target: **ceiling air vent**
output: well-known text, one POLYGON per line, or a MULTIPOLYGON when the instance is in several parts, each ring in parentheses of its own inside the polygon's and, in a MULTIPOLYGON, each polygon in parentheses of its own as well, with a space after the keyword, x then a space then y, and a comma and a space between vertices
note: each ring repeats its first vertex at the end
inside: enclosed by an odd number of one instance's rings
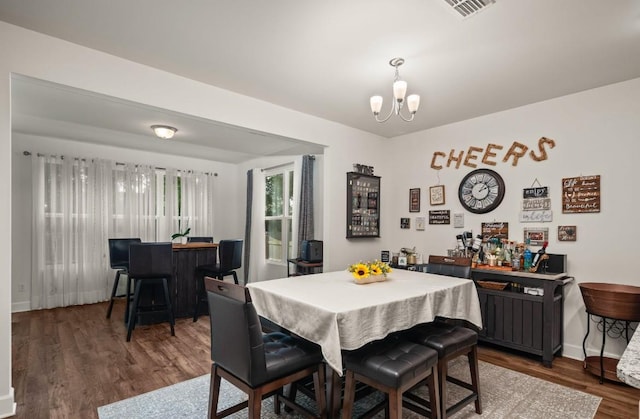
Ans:
POLYGON ((470 17, 494 3, 495 3, 495 0, 445 0, 447 4, 451 7, 460 15, 464 18, 470 17))

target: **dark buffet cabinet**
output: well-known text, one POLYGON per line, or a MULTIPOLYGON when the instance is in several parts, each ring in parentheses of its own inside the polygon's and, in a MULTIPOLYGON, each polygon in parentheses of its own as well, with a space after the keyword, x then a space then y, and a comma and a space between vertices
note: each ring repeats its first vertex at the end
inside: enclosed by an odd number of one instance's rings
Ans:
POLYGON ((482 314, 483 328, 479 334, 478 340, 540 356, 545 366, 551 367, 554 355, 562 353, 563 331, 563 287, 574 279, 565 273, 533 273, 517 271, 484 269, 472 269, 472 279, 476 282, 482 314), (523 292, 525 287, 540 295, 532 295, 523 292))

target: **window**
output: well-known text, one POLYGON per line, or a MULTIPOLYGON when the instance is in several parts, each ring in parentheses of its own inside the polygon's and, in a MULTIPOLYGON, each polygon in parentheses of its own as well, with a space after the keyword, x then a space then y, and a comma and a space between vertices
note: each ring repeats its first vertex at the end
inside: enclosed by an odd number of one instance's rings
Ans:
POLYGON ((265 257, 267 261, 277 263, 286 263, 287 256, 292 254, 292 219, 294 204, 293 185, 294 179, 293 164, 267 172, 265 179, 265 244, 266 252, 265 257))

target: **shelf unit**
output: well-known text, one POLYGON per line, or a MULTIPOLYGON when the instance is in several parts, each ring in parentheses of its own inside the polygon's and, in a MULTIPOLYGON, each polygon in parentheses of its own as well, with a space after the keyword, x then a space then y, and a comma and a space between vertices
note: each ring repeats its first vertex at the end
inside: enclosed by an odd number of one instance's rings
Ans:
POLYGON ((380 217, 380 177, 376 176, 353 172, 347 172, 347 185, 346 189, 347 193, 346 238, 375 238, 380 237, 379 223, 380 217))

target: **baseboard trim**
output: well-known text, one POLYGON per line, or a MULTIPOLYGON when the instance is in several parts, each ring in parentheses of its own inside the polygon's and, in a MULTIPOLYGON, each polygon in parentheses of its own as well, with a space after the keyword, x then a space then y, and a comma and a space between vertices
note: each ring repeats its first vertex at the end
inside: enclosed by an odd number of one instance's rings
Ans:
POLYGON ((14 389, 12 386, 9 390, 9 393, 3 396, 0 396, 0 418, 7 418, 16 415, 16 405, 14 397, 14 389))
MULTIPOLYGON (((584 354, 582 346, 565 344, 564 343, 562 351, 562 356, 565 357, 582 361, 584 360, 584 354)), ((599 356, 601 351, 597 348, 591 348, 587 347, 587 356, 599 356)), ((619 359, 621 355, 618 353, 613 353, 605 351, 603 356, 616 359, 619 359)))
POLYGON ((23 301, 21 302, 13 302, 12 305, 12 313, 30 311, 31 309, 30 301, 23 301))

